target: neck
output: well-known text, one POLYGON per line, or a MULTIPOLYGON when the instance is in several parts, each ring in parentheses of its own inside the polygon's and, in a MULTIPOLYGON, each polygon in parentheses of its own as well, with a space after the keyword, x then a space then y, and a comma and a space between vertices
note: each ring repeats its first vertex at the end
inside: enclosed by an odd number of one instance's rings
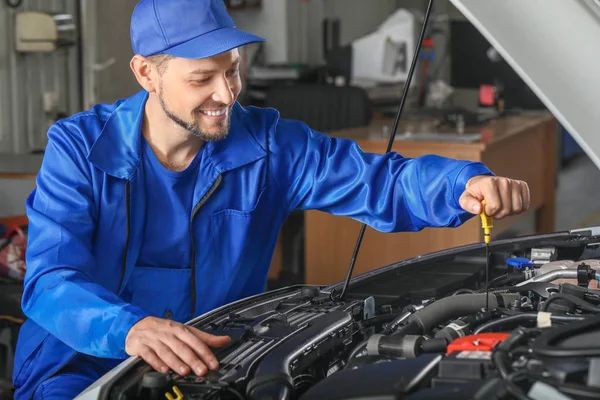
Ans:
POLYGON ((204 143, 201 139, 192 135, 186 130, 167 117, 164 112, 156 95, 151 93, 145 105, 144 119, 142 131, 145 138, 161 163, 166 167, 173 170, 184 170, 191 162, 204 143))

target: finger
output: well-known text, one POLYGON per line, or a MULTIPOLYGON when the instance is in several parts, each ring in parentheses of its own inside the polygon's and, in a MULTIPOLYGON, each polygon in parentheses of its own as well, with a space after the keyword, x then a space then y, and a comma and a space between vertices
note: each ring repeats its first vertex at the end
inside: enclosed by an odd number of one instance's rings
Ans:
POLYGON ((496 218, 501 218, 505 217, 511 213, 512 209, 512 181, 507 178, 500 178, 498 181, 498 187, 502 205, 500 210, 496 214, 496 218))
POLYGON ((527 183, 521 180, 520 185, 522 195, 524 210, 525 210, 529 209, 530 205, 530 192, 529 187, 527 183))
POLYGON ((498 211, 502 209, 502 200, 499 193, 498 181, 498 177, 494 177, 487 181, 486 185, 482 188, 482 192, 486 203, 485 207, 485 211, 488 216, 495 216, 498 211))
POLYGON ((189 367, 176 355, 172 349, 171 345, 162 341, 163 340, 159 340, 154 342, 150 345, 156 353, 161 360, 170 368, 175 372, 183 376, 189 374, 189 367))
POLYGON ((212 370, 217 369, 219 364, 217 359, 204 341, 200 338, 203 337, 202 332, 194 328, 190 327, 186 327, 186 332, 181 335, 180 338, 187 343, 200 358, 205 366, 207 366, 212 370))
POLYGON ((168 344, 177 356, 179 358, 189 366, 196 375, 201 376, 207 372, 207 368, 204 362, 200 358, 198 353, 197 355, 196 343, 189 343, 182 339, 178 338, 174 338, 168 344))
POLYGON ((230 343, 231 339, 229 336, 219 336, 210 334, 191 327, 190 328, 192 331, 201 340, 209 346, 219 348, 223 347, 230 343))
POLYGON ((515 213, 519 213, 523 211, 523 199, 522 195, 521 182, 517 180, 513 180, 513 186, 511 191, 512 203, 512 212, 515 213))
POLYGON ((157 355, 150 347, 146 347, 140 352, 139 356, 147 363, 158 372, 165 374, 168 372, 168 367, 157 355))
POLYGON ((459 199, 459 204, 464 210, 473 214, 477 214, 481 213, 481 201, 472 194, 466 191, 465 190, 459 199))

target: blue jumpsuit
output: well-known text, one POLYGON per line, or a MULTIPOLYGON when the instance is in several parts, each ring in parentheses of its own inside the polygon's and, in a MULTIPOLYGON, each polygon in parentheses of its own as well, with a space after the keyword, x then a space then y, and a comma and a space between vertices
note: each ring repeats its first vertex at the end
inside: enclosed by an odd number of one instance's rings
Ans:
POLYGON ((22 309, 28 317, 19 334, 13 378, 17 399, 28 398, 35 392, 35 398, 72 398, 127 356, 123 343, 131 326, 146 316, 166 317, 183 322, 234 300, 263 292, 278 232, 292 209, 313 209, 353 218, 383 232, 417 231, 427 227, 457 227, 473 216, 460 208, 458 200, 471 176, 492 173, 481 163, 448 159, 433 155, 410 159, 395 153, 381 155, 365 153, 353 141, 328 137, 297 121, 283 120, 276 110, 234 105, 230 132, 226 140, 205 143, 186 177, 170 180, 151 158, 140 130, 148 92, 142 91, 130 97, 109 105, 99 105, 54 124, 48 132, 49 141, 35 189, 25 202, 30 225, 22 309), (177 254, 171 266, 156 253, 177 254))

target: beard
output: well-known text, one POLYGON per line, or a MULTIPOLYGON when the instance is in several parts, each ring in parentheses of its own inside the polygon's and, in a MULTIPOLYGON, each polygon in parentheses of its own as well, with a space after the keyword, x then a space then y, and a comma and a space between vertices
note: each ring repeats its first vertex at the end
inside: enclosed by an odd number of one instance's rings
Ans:
MULTIPOLYGON (((228 107, 227 116, 225 120, 216 122, 214 126, 218 130, 215 132, 207 132, 202 129, 200 125, 200 119, 202 112, 201 108, 195 109, 193 113, 194 117, 194 121, 188 122, 179 117, 169 109, 164 99, 163 94, 162 82, 160 82, 159 89, 158 98, 165 115, 178 125, 195 137, 207 142, 214 141, 219 141, 225 139, 229 133, 231 113, 231 107, 228 107)), ((224 108, 227 106, 223 104, 212 104, 210 108, 224 108)))

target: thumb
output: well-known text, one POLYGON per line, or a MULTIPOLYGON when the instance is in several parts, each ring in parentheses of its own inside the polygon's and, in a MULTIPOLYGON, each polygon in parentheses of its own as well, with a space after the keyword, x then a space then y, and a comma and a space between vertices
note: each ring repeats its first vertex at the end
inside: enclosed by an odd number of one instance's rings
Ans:
POLYGON ((196 334, 203 342, 212 347, 222 347, 227 345, 232 339, 228 336, 221 336, 213 335, 196 329, 196 334))
POLYGON ((482 205, 481 204, 481 200, 473 194, 466 190, 461 196, 459 200, 459 203, 462 209, 473 214, 480 214, 482 205))

